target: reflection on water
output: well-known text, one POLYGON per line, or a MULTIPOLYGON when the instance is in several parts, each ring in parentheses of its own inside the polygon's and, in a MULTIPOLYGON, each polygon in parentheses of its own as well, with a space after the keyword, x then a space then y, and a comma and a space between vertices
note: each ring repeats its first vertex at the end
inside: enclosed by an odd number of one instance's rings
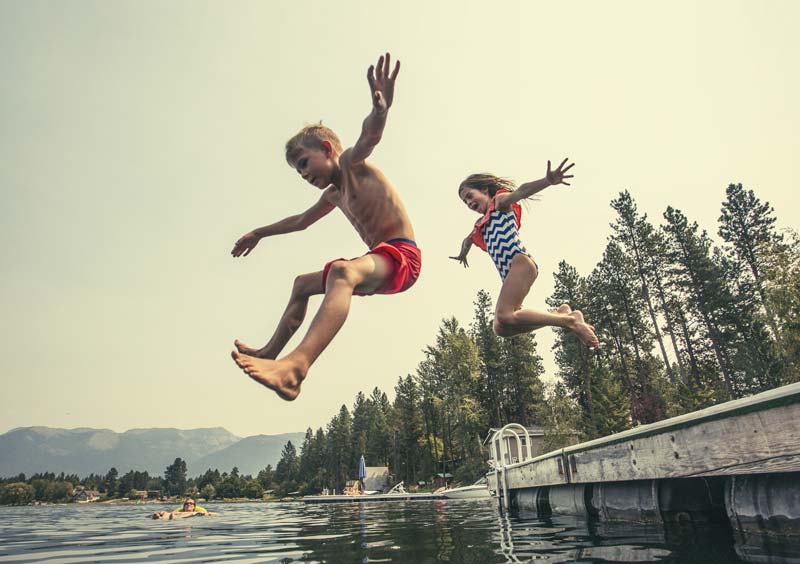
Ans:
POLYGON ((492 500, 428 501, 310 505, 300 503, 240 504, 212 504, 214 511, 221 511, 221 517, 188 519, 176 521, 151 521, 147 517, 157 506, 118 506, 98 505, 0 508, 0 562, 68 564, 90 562, 140 563, 145 562, 328 563, 333 564, 382 562, 413 564, 432 562, 465 563, 490 563, 647 562, 721 564, 740 562, 800 564, 799 548, 771 543, 736 545, 732 533, 723 526, 694 529, 666 529, 656 526, 596 523, 570 517, 537 518, 526 514, 505 515, 492 500))

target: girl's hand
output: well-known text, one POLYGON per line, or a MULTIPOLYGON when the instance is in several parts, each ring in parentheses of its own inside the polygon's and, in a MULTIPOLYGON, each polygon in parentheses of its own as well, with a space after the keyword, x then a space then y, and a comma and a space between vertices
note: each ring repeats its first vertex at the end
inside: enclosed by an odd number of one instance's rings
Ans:
POLYGON ((448 258, 453 259, 459 261, 465 268, 469 267, 466 256, 467 255, 461 254, 457 256, 451 256, 448 258))
POLYGON ((261 238, 253 230, 240 238, 235 244, 231 253, 233 257, 246 256, 253 250, 261 238))
POLYGON ((565 181, 565 179, 573 178, 574 175, 568 175, 564 173, 568 172, 574 165, 574 163, 570 163, 565 169, 564 166, 567 162, 569 158, 565 158, 555 171, 551 170, 551 163, 548 159, 547 166, 546 178, 550 185, 564 184, 569 186, 571 184, 565 181))
POLYGON ((470 237, 465 238, 462 244, 461 250, 458 256, 451 256, 448 258, 456 260, 460 263, 466 268, 469 267, 467 260, 467 255, 472 245, 471 235, 470 237))

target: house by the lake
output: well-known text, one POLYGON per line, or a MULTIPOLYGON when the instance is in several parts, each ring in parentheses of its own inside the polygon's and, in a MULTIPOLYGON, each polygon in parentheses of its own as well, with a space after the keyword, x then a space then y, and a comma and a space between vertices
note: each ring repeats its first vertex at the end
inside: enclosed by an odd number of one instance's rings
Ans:
POLYGON ((100 497, 100 493, 95 490, 88 490, 80 486, 76 488, 71 498, 70 497, 70 501, 74 503, 87 503, 96 501, 100 497))

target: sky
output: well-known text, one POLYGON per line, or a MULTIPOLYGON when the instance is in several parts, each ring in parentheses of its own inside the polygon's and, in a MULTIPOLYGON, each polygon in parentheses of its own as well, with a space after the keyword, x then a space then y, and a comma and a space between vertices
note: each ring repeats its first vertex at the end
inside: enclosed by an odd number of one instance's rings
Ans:
MULTIPOLYGON (((501 281, 488 256, 473 248, 468 270, 451 260, 477 217, 457 198, 457 186, 470 172, 490 172, 522 182, 544 177, 547 159, 575 161, 573 185, 548 188, 524 213, 521 237, 541 269, 525 306, 543 309, 561 259, 588 275, 601 257, 615 216, 608 203, 626 188, 654 224, 661 224, 666 206, 676 207, 715 236, 726 185, 740 182, 774 207, 779 227, 800 229, 800 202, 793 190, 800 184, 800 36, 796 32, 800 3, 792 1, 517 1, 297 2, 0 0, 0 261, 0 432, 32 425, 70 428, 223 427, 240 436, 301 431, 326 425, 343 403, 350 408, 357 393, 378 387, 393 399, 396 380, 414 372, 444 319, 453 316, 468 326, 479 289, 498 295, 501 281), (247 258, 233 259, 229 250, 243 233, 308 209, 320 195, 284 163, 283 144, 303 125, 321 120, 351 146, 371 105, 365 70, 386 50, 402 63, 384 137, 370 159, 387 175, 405 202, 423 255, 422 277, 410 291, 398 295, 355 298, 345 327, 312 368, 296 402, 285 402, 241 373, 229 356, 235 338, 256 346, 267 342, 284 307, 295 275, 319 270, 332 258, 361 256, 366 249, 343 215, 336 211, 305 231, 263 240, 247 258)), ((555 378, 551 329, 536 332, 548 382, 555 378)), ((322 298, 312 299, 305 329, 322 298)))

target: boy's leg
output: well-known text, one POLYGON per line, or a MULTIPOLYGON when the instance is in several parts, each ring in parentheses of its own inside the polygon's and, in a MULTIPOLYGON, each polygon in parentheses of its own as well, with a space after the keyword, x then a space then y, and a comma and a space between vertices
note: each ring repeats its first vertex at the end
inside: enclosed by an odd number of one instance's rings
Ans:
POLYGON ((234 341, 236 348, 241 353, 262 358, 275 359, 302 323, 306 315, 309 298, 314 295, 325 294, 323 283, 323 271, 299 275, 294 282, 289 302, 271 339, 260 350, 249 347, 239 340, 234 341))
POLYGON ((526 256, 517 254, 512 261, 511 267, 502 287, 497 303, 495 319, 495 333, 500 336, 507 337, 535 330, 545 326, 555 326, 569 329, 575 333, 587 346, 594 347, 598 346, 597 338, 590 325, 586 324, 580 311, 572 311, 568 313, 560 313, 561 308, 553 312, 545 312, 528 309, 519 309, 522 303, 538 273, 535 264, 526 256))
POLYGON ((276 392, 282 399, 293 400, 299 394, 300 388, 309 368, 339 331, 347 317, 353 293, 357 291, 368 295, 382 287, 393 273, 393 265, 391 259, 379 254, 368 254, 357 259, 346 261, 336 261, 331 265, 325 287, 325 296, 319 309, 312 322, 306 335, 296 349, 279 360, 261 359, 234 351, 232 355, 237 364, 253 379, 276 392))

